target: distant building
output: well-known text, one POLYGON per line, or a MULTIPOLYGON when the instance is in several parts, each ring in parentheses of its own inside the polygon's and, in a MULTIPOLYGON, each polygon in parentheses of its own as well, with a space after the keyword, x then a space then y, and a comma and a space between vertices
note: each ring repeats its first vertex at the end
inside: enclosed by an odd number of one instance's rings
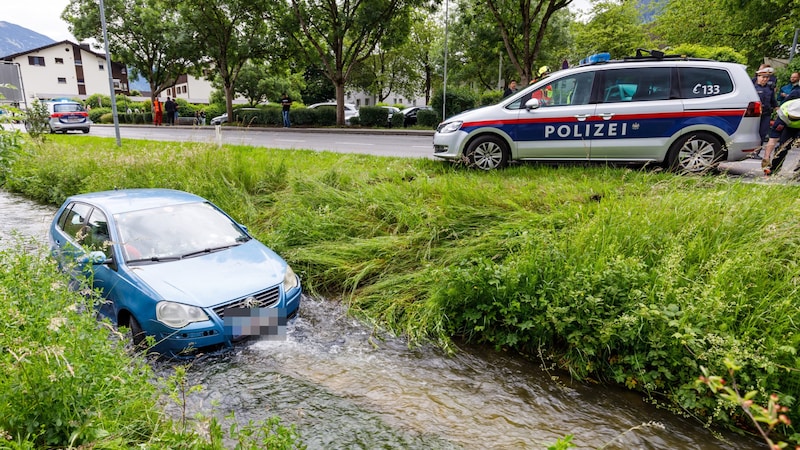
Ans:
MULTIPOLYGON (((18 65, 22 80, 22 86, 16 87, 24 93, 25 104, 35 99, 45 100, 57 98, 75 98, 84 99, 93 94, 109 94, 109 78, 105 55, 91 50, 88 44, 79 44, 66 40, 0 58, 3 61, 18 65)), ((111 71, 115 93, 129 95, 127 68, 124 64, 112 62, 111 71)))

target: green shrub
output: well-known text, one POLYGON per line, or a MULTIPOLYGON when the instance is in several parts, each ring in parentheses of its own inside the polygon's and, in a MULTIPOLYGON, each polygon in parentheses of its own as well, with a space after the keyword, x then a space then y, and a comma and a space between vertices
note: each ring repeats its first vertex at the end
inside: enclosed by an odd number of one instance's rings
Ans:
POLYGON ((108 112, 103 114, 99 117, 99 123, 108 124, 114 123, 113 122, 113 114, 112 112, 108 112))
POLYGON ((97 123, 103 123, 101 117, 107 114, 111 114, 112 111, 110 107, 92 107, 88 112, 91 121, 97 123))
POLYGON ((394 128, 402 128, 404 124, 404 116, 402 113, 398 112, 398 113, 393 114, 391 121, 391 127, 394 128))
POLYGON ((360 124, 367 127, 386 127, 388 123, 388 109, 378 106, 362 106, 359 110, 359 114, 360 124))
POLYGON ((501 100, 503 96, 503 92, 499 90, 487 90, 482 93, 479 100, 479 106, 483 106, 492 105, 497 103, 501 100))
POLYGON ((312 113, 312 120, 311 124, 317 126, 332 126, 336 125, 336 108, 332 106, 324 106, 308 110, 312 113))
POLYGON ((417 113, 417 125, 423 127, 430 129, 435 129, 441 120, 438 113, 433 110, 419 110, 417 113))
MULTIPOLYGON (((473 90, 463 87, 452 87, 447 89, 447 97, 445 114, 450 117, 465 111, 475 108, 478 104, 476 95, 473 90)), ((434 92, 431 102, 431 107, 436 111, 442 111, 442 106, 444 102, 442 98, 442 89, 434 92)))

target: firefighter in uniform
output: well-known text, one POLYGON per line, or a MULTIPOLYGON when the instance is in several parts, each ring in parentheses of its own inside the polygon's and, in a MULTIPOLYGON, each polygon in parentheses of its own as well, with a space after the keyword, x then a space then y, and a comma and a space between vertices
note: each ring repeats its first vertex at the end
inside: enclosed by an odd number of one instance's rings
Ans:
POLYGON ((772 126, 769 133, 769 139, 765 147, 765 154, 762 160, 762 168, 767 176, 778 171, 781 167, 786 157, 789 148, 793 146, 793 142, 800 134, 800 99, 793 99, 783 103, 777 110, 777 117, 772 126))

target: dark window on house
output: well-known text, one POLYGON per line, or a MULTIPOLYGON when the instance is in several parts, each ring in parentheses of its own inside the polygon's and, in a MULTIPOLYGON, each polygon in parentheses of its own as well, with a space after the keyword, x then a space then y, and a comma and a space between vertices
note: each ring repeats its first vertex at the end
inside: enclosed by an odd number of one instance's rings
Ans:
POLYGON ((58 83, 61 84, 66 84, 67 82, 66 78, 62 77, 59 77, 58 79, 58 83))
POLYGON ((63 64, 64 62, 63 58, 55 58, 55 63, 58 64, 63 64))
POLYGON ((98 67, 100 71, 103 71, 104 70, 104 66, 103 64, 99 64, 98 67))
POLYGON ((44 57, 36 56, 28 56, 29 65, 40 66, 45 66, 45 61, 44 57))

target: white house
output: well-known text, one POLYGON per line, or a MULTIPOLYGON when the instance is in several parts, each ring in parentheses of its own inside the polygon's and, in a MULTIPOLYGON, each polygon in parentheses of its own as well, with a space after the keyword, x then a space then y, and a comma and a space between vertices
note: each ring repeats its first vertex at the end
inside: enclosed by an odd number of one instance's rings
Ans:
MULTIPOLYGON (((93 94, 100 93, 109 95, 109 76, 105 55, 91 50, 88 44, 79 44, 66 40, 34 49, 10 55, 0 58, 3 62, 18 65, 23 85, 16 87, 24 93, 25 104, 35 99, 45 100, 57 98, 77 98, 84 99, 93 94)), ((127 68, 122 64, 112 62, 112 74, 115 93, 128 94, 128 83, 127 68)))

